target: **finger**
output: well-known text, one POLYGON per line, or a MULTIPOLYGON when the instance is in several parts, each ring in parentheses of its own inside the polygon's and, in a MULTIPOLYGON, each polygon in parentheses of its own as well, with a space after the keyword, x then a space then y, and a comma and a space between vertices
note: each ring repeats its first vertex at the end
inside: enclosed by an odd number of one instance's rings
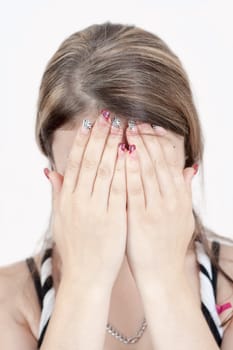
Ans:
POLYGON ((193 193, 192 192, 192 180, 195 174, 195 169, 192 167, 188 167, 184 169, 183 172, 184 181, 186 185, 186 188, 189 194, 193 193))
POLYGON ((104 150, 107 139, 110 131, 111 123, 111 119, 106 120, 101 113, 97 119, 91 131, 91 134, 89 139, 83 156, 80 170, 75 191, 79 193, 81 198, 90 197, 92 194, 95 178, 97 174, 98 169, 104 150))
MULTIPOLYGON (((100 197, 102 202, 98 205, 103 205, 108 208, 108 203, 111 184, 113 178, 114 172, 116 165, 118 153, 118 147, 122 140, 123 133, 123 129, 119 126, 120 127, 115 127, 112 125, 110 132, 107 139, 105 148, 104 149, 102 158, 98 168, 93 188, 93 192, 92 196, 97 198, 98 202, 100 197)), ((122 165, 117 164, 122 168, 122 165)))
POLYGON ((62 175, 55 171, 50 171, 49 174, 49 179, 52 185, 52 189, 54 194, 59 194, 61 190, 63 182, 64 177, 62 175))
POLYGON ((129 129, 126 130, 127 135, 127 139, 130 144, 135 144, 137 148, 140 167, 141 176, 143 185, 145 201, 146 202, 145 207, 151 204, 157 197, 158 200, 161 196, 159 185, 154 167, 144 143, 142 138, 137 131, 137 127, 135 127, 135 130, 129 129))
POLYGON ((116 164, 112 182, 109 195, 108 206, 108 211, 113 210, 117 216, 119 212, 119 208, 124 208, 122 209, 126 210, 126 175, 125 162, 127 150, 122 150, 120 145, 119 144, 118 150, 116 164))
POLYGON ((160 126, 153 124, 151 124, 151 125, 153 129, 156 134, 156 135, 161 136, 163 136, 167 134, 167 130, 160 126))
POLYGON ((90 135, 90 130, 87 126, 92 127, 92 123, 86 118, 83 122, 82 126, 78 129, 73 142, 72 147, 68 156, 65 170, 64 175, 62 191, 64 193, 72 193, 75 189, 78 176, 81 166, 81 160, 90 135))
POLYGON ((141 135, 143 141, 150 156, 154 170, 155 169, 159 185, 160 191, 163 197, 170 197, 175 195, 176 189, 173 178, 164 154, 163 148, 156 135, 154 134, 152 129, 150 125, 146 123, 141 123, 143 124, 138 124, 138 130, 141 135))
MULTIPOLYGON (((177 191, 181 191, 182 192, 184 188, 185 183, 184 185, 183 169, 177 161, 177 155, 173 154, 172 160, 173 161, 169 160, 168 167, 172 176, 177 191)), ((158 139, 163 150, 164 155, 167 162, 166 151, 167 151, 172 149, 174 152, 174 146, 169 139, 165 137, 164 139, 163 137, 163 142, 160 142, 160 139, 158 139)), ((160 127, 161 126, 152 126, 157 136, 162 134, 162 136, 166 135, 166 131, 165 129, 160 127), (161 128, 161 133, 160 131, 161 128)), ((153 155, 152 151, 151 153, 152 148, 147 145, 151 158, 153 155)), ((150 132, 149 128, 147 127, 148 128, 148 132, 150 132)))
POLYGON ((53 207, 56 208, 58 204, 58 198, 59 198, 63 183, 63 176, 57 172, 55 171, 50 171, 49 174, 49 179, 52 185, 52 197, 53 207))
POLYGON ((128 210, 134 209, 137 210, 141 210, 146 207, 145 206, 145 199, 143 185, 141 178, 139 160, 138 156, 137 151, 138 150, 134 149, 135 145, 131 145, 129 146, 133 148, 131 153, 127 152, 126 157, 126 176, 127 196, 128 210))

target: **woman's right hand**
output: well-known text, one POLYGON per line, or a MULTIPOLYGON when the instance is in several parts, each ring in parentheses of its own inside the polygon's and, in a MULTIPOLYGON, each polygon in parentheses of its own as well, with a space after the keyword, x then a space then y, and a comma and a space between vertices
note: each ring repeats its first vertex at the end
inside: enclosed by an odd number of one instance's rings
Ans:
POLYGON ((81 279, 85 285, 106 283, 112 287, 124 258, 127 232, 126 201, 125 160, 124 152, 120 151, 118 146, 122 141, 123 130, 111 126, 111 119, 107 120, 101 114, 95 122, 91 130, 83 132, 83 127, 78 128, 67 162, 62 186, 57 185, 57 173, 51 170, 49 177, 53 187, 53 209, 52 234, 62 262, 62 276, 67 275, 81 279))

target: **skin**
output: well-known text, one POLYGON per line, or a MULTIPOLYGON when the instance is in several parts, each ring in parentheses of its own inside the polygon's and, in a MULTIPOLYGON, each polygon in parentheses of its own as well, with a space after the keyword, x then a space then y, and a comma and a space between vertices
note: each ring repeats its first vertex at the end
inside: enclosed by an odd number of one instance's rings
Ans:
MULTIPOLYGON (((126 255, 116 281, 112 290, 112 294, 109 313, 109 319, 112 324, 118 325, 119 329, 124 329, 125 334, 134 334, 136 329, 138 329, 139 320, 143 318, 144 314, 143 302, 142 302, 140 293, 135 282, 135 277, 132 272, 132 264, 129 263, 127 254, 126 255)), ((150 130, 144 130, 144 133, 152 133, 152 135, 157 135, 166 155, 168 161, 171 166, 179 169, 183 169, 185 161, 184 142, 184 138, 170 131, 160 132, 156 132, 150 126, 150 130)), ((62 130, 60 129, 55 132, 53 144, 53 150, 55 162, 54 166, 59 174, 64 175, 67 162, 67 158, 69 154, 76 134, 77 128, 81 128, 81 120, 73 130, 62 130)), ((55 286, 58 287, 60 280, 60 267, 60 262, 58 253, 55 248, 55 260, 54 274, 56 276, 55 286)), ((121 126, 124 131, 122 142, 128 143, 126 129, 127 131, 127 122, 121 119, 121 126)), ((188 254, 187 265, 188 270, 190 266, 190 261, 194 259, 193 251, 191 249, 188 254)), ((115 343, 111 344, 112 337, 108 337, 111 348, 115 343)), ((140 342, 145 340, 147 336, 144 335, 140 342)), ((149 339, 147 339, 146 343, 149 349, 149 339)), ((94 118, 88 117, 91 121, 95 122, 94 118)), ((198 290, 195 291, 198 297, 198 290)), ((130 135, 133 137, 134 133, 130 135)))
MULTIPOLYGON (((126 167, 128 194, 128 217, 127 252, 117 279, 113 287, 109 315, 109 319, 114 324, 118 325, 119 329, 124 329, 126 334, 133 334, 138 327, 138 322, 145 314, 145 305, 148 305, 147 315, 150 319, 150 312, 153 301, 148 298, 148 288, 143 287, 151 285, 154 275, 158 276, 158 284, 152 285, 152 291, 158 291, 159 287, 164 286, 168 289, 172 285, 177 285, 177 280, 172 280, 173 276, 180 275, 180 285, 190 296, 190 306, 196 310, 196 303, 200 302, 198 273, 194 250, 189 244, 194 227, 194 221, 191 209, 191 182, 195 171, 191 168, 184 169, 185 160, 184 143, 184 137, 167 130, 165 134, 156 132, 147 124, 138 125, 136 133, 128 130, 125 120, 121 125, 125 132, 122 141, 127 144, 136 144, 137 150, 130 156, 126 155, 126 167), (160 217, 149 223, 149 218, 156 217, 153 212, 157 206, 157 210, 162 208, 160 217), (145 200, 150 204, 145 212, 149 217, 141 215, 145 200), (151 160, 155 161, 159 159, 160 166, 156 168, 157 178, 151 160), (179 250, 173 255, 173 246, 179 240, 179 250), (177 226, 177 214, 185 225, 177 226), (171 216, 170 227, 167 227, 167 216, 170 212, 171 216), (175 206, 175 202, 170 201, 174 197, 179 205, 175 206), (148 223, 148 230, 146 233, 144 222, 148 223), (166 268, 172 265, 172 272, 166 268), (145 135, 148 131, 154 136, 145 135), (190 280, 190 269, 192 269, 192 277, 190 280), (195 284, 194 293, 190 291, 195 284), (139 180, 141 172, 143 181, 139 180), (150 191, 155 187, 157 191, 150 191), (180 203, 184 203, 181 209, 180 203), (168 281, 173 282, 169 286, 168 281), (139 225, 143 222, 143 227, 139 225), (157 235, 152 234, 156 231, 157 235)), ((67 159, 77 129, 71 130, 56 130, 53 146, 56 170, 63 176, 67 159)), ((214 342, 203 322, 200 312, 196 317, 196 323, 204 326, 205 332, 202 345, 214 349, 214 342)), ((152 339, 147 339, 148 350, 159 336, 152 332, 152 339)), ((55 275, 60 276, 58 267, 55 275)), ((152 315, 151 322, 156 322, 152 315)), ((57 261, 60 259, 56 252, 57 261)), ((57 286, 59 283, 59 277, 57 278, 57 286)), ((177 294, 181 293, 179 288, 177 294)))
MULTIPOLYGON (((144 133, 148 132, 157 136, 159 142, 163 148, 164 153, 166 157, 167 162, 172 168, 176 168, 182 170, 184 167, 185 162, 184 139, 183 137, 168 130, 155 131, 151 128, 145 128, 144 133)), ((53 151, 55 162, 53 165, 56 171, 63 176, 66 168, 67 160, 69 154, 78 128, 81 128, 81 118, 77 123, 76 127, 71 130, 67 130, 57 129, 54 135, 53 151)), ((113 290, 113 295, 119 295, 119 291, 130 281, 132 289, 135 289, 134 282, 132 279, 132 272, 130 268, 127 255, 126 255, 122 265, 122 268, 113 290)), ((54 261, 56 261, 55 267, 56 273, 56 282, 58 286, 60 279, 60 263, 59 255, 55 247, 55 257, 54 261)), ((121 120, 121 127, 123 128, 124 132, 122 140, 128 147, 127 133, 126 132, 128 125, 125 120, 121 120)), ((95 118, 87 116, 90 121, 95 122, 95 118)), ((188 254, 192 254, 193 250, 189 250, 188 254)), ((134 133, 131 133, 131 138, 134 137, 134 133)), ((128 132, 128 138, 129 136, 129 130, 128 132)), ((143 134, 142 129, 141 132, 143 134)))
MULTIPOLYGON (((67 158, 71 149, 78 128, 82 127, 81 126, 82 119, 80 119, 72 130, 62 129, 57 129, 54 134, 54 138, 52 148, 55 160, 55 164, 56 171, 63 175, 64 175, 65 169, 67 162, 67 158)), ((169 130, 166 131, 166 135, 162 135, 162 131, 157 133, 152 129, 152 133, 158 136, 160 136, 159 141, 163 147, 165 153, 167 158, 167 162, 172 165, 176 165, 183 169, 185 160, 184 149, 184 137, 174 133, 169 130)), ((125 120, 121 120, 121 127, 123 128, 124 132, 122 140, 128 147, 128 142, 126 132, 127 126, 128 126, 125 120)), ((95 118, 90 116, 87 117, 91 122, 95 122, 95 118)))
MULTIPOLYGON (((130 144, 135 143, 138 151, 133 159, 126 155, 126 170, 129 178, 133 180, 127 182, 129 199, 127 209, 129 216, 127 251, 116 281, 112 289, 108 320, 128 335, 134 334, 138 327, 143 316, 145 315, 151 332, 145 332, 138 345, 134 349, 152 350, 157 349, 187 349, 187 343, 190 349, 200 349, 213 350, 217 348, 197 306, 200 300, 199 290, 200 290, 197 266, 194 251, 188 245, 193 223, 189 205, 191 200, 189 189, 191 183, 189 173, 183 173, 187 181, 187 187, 181 180, 185 159, 183 138, 167 130, 165 135, 157 135, 154 131, 153 143, 149 135, 142 138, 125 133, 122 141, 130 144), (152 167, 149 154, 156 154, 156 160, 163 154, 168 166, 166 188, 174 189, 173 178, 179 173, 179 185, 184 186, 182 191, 176 190, 176 195, 185 198, 189 225, 184 227, 172 225, 172 232, 164 219, 168 205, 163 192, 157 192, 155 204, 152 200, 156 195, 151 196, 151 201, 146 210, 138 210, 136 204, 140 203, 141 209, 144 198, 149 198, 150 192, 146 189, 152 186, 161 185, 153 176, 142 176, 147 181, 145 192, 133 190, 140 185, 139 178, 135 176, 145 167, 152 167), (135 223, 139 215, 146 215, 153 206, 162 213, 155 221, 150 221, 148 214, 147 221, 147 231, 143 226, 143 236, 139 236, 142 231, 135 223), (165 267, 171 264, 180 276, 174 283, 170 270, 165 267), (175 237, 179 240, 179 255, 173 254, 172 247, 175 237), (146 270, 143 270, 139 256, 147 257, 146 270), (183 343, 178 343, 180 329, 177 324, 182 324, 183 343), (169 254, 161 256, 162 244, 166 244, 169 254), (144 239, 145 244, 137 246, 138 239, 144 239), (203 342, 199 344, 195 343, 196 339, 201 337, 203 342), (148 249, 153 246, 153 254, 148 254, 148 249), (164 238, 166 234, 166 240, 159 240, 160 235, 164 238), (154 273, 157 277, 156 281, 151 277, 154 273), (144 193, 145 197, 140 197, 138 193, 144 193), (163 153, 159 153, 158 144, 161 148, 163 153), (158 261, 164 261, 158 268, 158 261), (193 317, 191 323, 189 317, 191 313, 193 317), (131 196, 134 192, 133 201, 131 196)), ((17 343, 17 350, 22 348, 27 350, 36 348, 35 338, 37 333, 40 313, 37 302, 37 298, 31 279, 26 289, 24 285, 28 272, 23 261, 0 270, 0 291, 1 303, 0 324, 4 324, 5 329, 4 336, 11 329, 9 338, 5 343, 2 332, 0 344, 10 350, 16 350, 15 344, 9 343, 10 339, 20 339, 17 343), (14 290, 26 290, 26 297, 23 293, 14 297, 14 290), (33 299, 28 299, 33 295, 33 299)), ((61 176, 64 174, 67 158, 76 133, 76 127, 72 130, 56 130, 53 146, 56 169, 61 176)), ((232 288, 219 275, 218 299, 219 303, 229 300, 233 303, 232 288)), ((224 261, 233 255, 233 249, 222 245, 221 252, 223 266, 229 274, 233 275, 233 265, 224 261)), ((60 282, 60 261, 58 253, 55 248, 53 271, 56 293, 60 282)), ((120 350, 126 347, 107 334, 104 349, 120 350)), ((230 325, 225 332, 222 350, 231 350, 233 325, 230 325)), ((178 215, 177 209, 174 205, 171 209, 171 219, 178 215)), ((39 269, 39 256, 34 256, 39 269)), ((227 315, 227 311, 221 316, 222 321, 227 315)), ((126 130, 126 123, 122 126, 126 130)))

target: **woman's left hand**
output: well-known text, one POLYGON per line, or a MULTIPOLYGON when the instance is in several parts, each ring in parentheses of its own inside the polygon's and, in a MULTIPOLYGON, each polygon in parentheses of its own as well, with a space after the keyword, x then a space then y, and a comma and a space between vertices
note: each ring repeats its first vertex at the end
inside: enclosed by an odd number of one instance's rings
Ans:
POLYGON ((127 255, 130 268, 137 282, 140 283, 148 282, 154 278, 166 281, 179 275, 184 273, 185 256, 195 228, 195 222, 192 210, 192 196, 191 183, 195 170, 191 167, 184 169, 180 166, 168 164, 166 160, 162 145, 159 138, 164 136, 157 136, 150 124, 143 123, 136 125, 136 132, 128 129, 126 133, 128 143, 136 145, 136 150, 126 156, 127 196, 127 202, 128 206, 127 211, 128 228, 127 237, 127 255), (152 135, 141 135, 147 133, 152 135))

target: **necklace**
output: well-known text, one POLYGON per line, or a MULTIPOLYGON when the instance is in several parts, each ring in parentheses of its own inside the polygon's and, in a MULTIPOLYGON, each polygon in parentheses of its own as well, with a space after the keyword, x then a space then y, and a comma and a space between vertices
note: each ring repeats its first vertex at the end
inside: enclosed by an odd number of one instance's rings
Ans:
POLYGON ((130 337, 125 336, 111 325, 108 323, 106 328, 108 332, 118 340, 124 343, 125 344, 133 344, 139 341, 139 340, 142 336, 147 326, 147 323, 145 318, 144 318, 141 325, 139 330, 136 334, 136 336, 130 337))

